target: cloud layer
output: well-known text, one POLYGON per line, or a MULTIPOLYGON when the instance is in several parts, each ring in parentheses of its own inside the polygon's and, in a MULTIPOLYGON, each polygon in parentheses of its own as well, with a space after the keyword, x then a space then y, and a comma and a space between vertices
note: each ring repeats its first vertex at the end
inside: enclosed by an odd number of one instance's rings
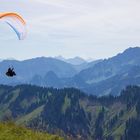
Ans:
POLYGON ((21 42, 17 40, 12 31, 4 24, 0 23, 0 43, 1 41, 0 50, 0 56, 5 58, 8 57, 14 57, 18 59, 22 59, 34 57, 39 56, 51 56, 62 55, 66 57, 80 56, 86 58, 90 57, 95 58, 103 58, 112 56, 128 47, 133 46, 138 46, 140 43, 139 37, 140 35, 140 18, 139 14, 140 10, 140 1, 136 0, 107 0, 67 0, 31 0, 27 1, 11 0, 13 1, 5 0, 1 0, 0 5, 0 11, 10 11, 19 12, 25 18, 27 22, 28 34, 28 38, 24 41, 21 42), (12 51, 7 51, 10 47, 12 51))

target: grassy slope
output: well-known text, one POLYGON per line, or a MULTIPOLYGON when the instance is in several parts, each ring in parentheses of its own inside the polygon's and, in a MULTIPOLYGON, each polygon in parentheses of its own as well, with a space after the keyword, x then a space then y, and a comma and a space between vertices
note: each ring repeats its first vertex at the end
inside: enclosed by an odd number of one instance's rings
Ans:
POLYGON ((31 120, 38 116, 39 116, 42 111, 44 107, 44 105, 41 106, 37 108, 33 111, 31 113, 27 113, 29 114, 23 116, 18 119, 17 118, 16 124, 25 124, 29 122, 31 120))
POLYGON ((13 123, 0 123, 0 140, 62 140, 64 139, 59 137, 59 136, 47 134, 48 133, 35 132, 26 128, 14 125, 13 123))

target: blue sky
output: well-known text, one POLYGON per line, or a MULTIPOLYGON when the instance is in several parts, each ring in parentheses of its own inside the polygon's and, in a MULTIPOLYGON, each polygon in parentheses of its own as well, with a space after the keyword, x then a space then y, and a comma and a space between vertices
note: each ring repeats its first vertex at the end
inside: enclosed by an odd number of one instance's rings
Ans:
POLYGON ((129 47, 140 46, 140 15, 139 17, 140 9, 140 0, 74 0, 0 0, 0 12, 7 12, 5 11, 18 12, 23 16, 27 23, 27 27, 28 33, 27 38, 23 41, 19 41, 13 31, 4 23, 0 22, 0 58, 7 58, 26 59, 34 57, 45 56, 56 56, 61 55, 67 58, 78 56, 85 58, 92 58, 94 59, 105 58, 113 56, 129 47))

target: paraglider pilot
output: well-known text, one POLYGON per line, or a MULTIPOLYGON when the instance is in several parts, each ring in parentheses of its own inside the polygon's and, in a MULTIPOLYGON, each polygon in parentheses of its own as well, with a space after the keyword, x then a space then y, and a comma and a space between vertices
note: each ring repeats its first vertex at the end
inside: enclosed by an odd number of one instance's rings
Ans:
POLYGON ((11 68, 9 67, 7 72, 6 73, 7 76, 10 77, 16 76, 16 74, 14 70, 14 68, 11 68))

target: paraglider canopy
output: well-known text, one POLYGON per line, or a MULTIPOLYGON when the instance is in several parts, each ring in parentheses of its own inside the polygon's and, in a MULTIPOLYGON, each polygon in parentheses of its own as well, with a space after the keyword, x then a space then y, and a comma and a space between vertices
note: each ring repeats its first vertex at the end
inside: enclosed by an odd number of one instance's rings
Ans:
POLYGON ((26 24, 24 20, 19 14, 10 12, 5 12, 7 13, 0 13, 0 21, 3 21, 9 25, 15 32, 19 40, 23 40, 26 36, 26 24))
MULTIPOLYGON (((17 36, 19 40, 23 40, 26 36, 26 24, 24 20, 19 14, 11 12, 8 12, 4 13, 0 13, 0 21, 4 21, 6 23, 13 29, 17 36)), ((14 68, 10 68, 10 66, 5 74, 9 77, 11 77, 16 76, 16 72, 15 74, 14 68)))

